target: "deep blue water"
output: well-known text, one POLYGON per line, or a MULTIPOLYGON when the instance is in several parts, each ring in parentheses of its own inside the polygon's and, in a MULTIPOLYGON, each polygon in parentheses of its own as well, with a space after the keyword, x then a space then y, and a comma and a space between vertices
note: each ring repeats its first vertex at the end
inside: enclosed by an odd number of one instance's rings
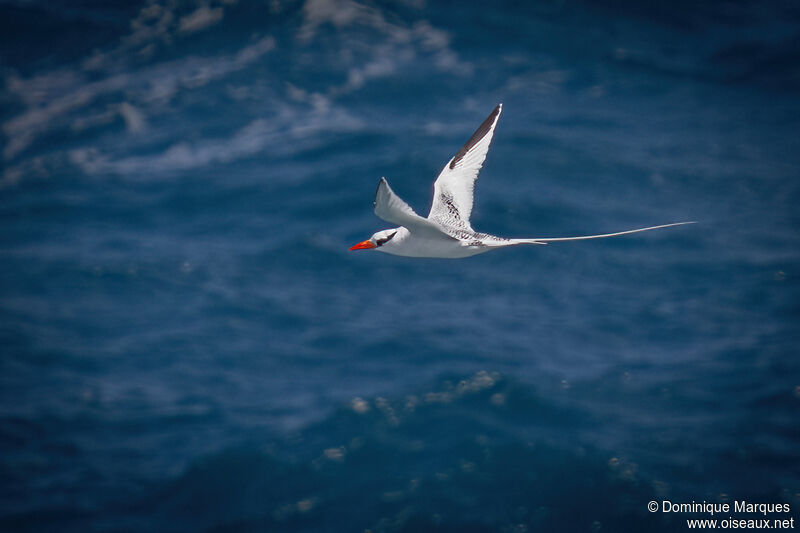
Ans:
POLYGON ((0 120, 3 138, 0 182, 0 530, 13 531, 684 531, 686 515, 647 512, 648 500, 786 502, 800 521, 800 72, 800 10, 795 2, 672 2, 656 8, 640 2, 451 3, 417 1, 189 2, 155 0, 110 7, 98 2, 0 2, 0 120), (459 261, 408 259, 346 249, 386 225, 372 214, 372 195, 381 175, 420 213, 426 213, 435 175, 499 101, 505 108, 478 186, 472 224, 479 230, 511 237, 569 236, 693 219, 700 224, 621 238, 508 249, 459 261))

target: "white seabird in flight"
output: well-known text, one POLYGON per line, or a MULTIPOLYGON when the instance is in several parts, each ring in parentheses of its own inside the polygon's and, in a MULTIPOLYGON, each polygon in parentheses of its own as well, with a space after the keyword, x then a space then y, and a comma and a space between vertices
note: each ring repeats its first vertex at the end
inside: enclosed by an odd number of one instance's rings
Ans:
POLYGON ((378 217, 399 227, 379 231, 366 240, 352 246, 349 250, 372 249, 399 256, 436 258, 463 258, 504 247, 522 244, 543 244, 554 242, 605 238, 694 223, 690 222, 679 222, 612 233, 570 237, 546 238, 505 238, 477 232, 471 226, 469 220, 473 205, 474 186, 488 151, 502 108, 500 103, 479 127, 466 143, 446 165, 434 183, 434 193, 431 209, 427 218, 421 217, 404 201, 393 192, 385 178, 380 178, 374 202, 374 212, 378 217))

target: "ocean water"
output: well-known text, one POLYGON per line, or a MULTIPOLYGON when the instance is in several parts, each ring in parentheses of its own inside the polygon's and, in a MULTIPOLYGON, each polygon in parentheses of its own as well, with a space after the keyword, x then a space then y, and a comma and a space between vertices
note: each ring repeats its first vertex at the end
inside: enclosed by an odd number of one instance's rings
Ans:
POLYGON ((362 2, 353 0, 249 1, 46 2, 0 1, 0 127, 0 531, 360 531, 683 531, 688 518, 709 518, 704 513, 649 513, 648 501, 789 503, 792 511, 766 518, 800 518, 800 357, 800 10, 795 2, 673 2, 658 8, 641 2, 362 2), (458 261, 409 259, 347 249, 387 225, 372 214, 373 191, 381 175, 419 212, 426 214, 435 175, 499 101, 505 108, 479 182, 472 219, 475 229, 508 237, 570 236, 695 219, 699 224, 620 238, 507 249, 458 261))

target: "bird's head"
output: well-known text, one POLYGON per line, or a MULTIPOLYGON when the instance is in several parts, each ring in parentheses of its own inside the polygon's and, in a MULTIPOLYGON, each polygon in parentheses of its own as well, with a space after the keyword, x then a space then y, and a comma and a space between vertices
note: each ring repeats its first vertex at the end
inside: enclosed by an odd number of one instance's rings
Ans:
POLYGON ((379 248, 391 240, 398 232, 399 228, 394 228, 390 229, 384 230, 375 233, 370 238, 355 245, 350 248, 351 251, 365 249, 379 248))

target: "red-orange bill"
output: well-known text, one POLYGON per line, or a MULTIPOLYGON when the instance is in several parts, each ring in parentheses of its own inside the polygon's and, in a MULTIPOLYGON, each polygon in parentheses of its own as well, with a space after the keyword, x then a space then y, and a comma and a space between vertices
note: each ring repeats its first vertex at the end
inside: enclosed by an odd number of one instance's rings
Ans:
POLYGON ((376 248, 376 245, 369 240, 365 240, 355 245, 348 249, 351 251, 362 249, 365 249, 376 248))

